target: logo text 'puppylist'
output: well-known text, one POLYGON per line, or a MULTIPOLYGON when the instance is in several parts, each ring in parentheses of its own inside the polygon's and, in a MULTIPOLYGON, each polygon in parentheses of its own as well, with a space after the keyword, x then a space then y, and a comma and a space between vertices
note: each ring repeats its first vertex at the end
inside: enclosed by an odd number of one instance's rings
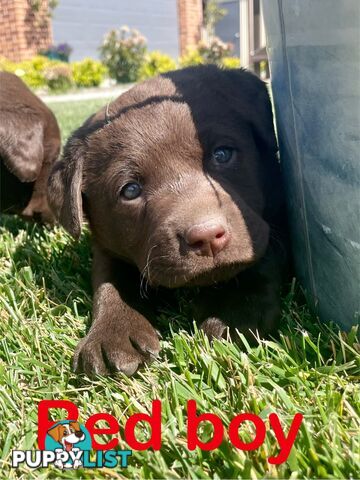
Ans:
MULTIPOLYGON (((162 438, 161 409, 161 400, 152 401, 152 414, 138 413, 134 414, 127 419, 124 430, 124 439, 130 449, 119 450, 119 424, 115 417, 107 413, 98 413, 90 416, 84 425, 78 422, 79 412, 75 404, 67 400, 42 400, 38 406, 38 450, 12 450, 12 468, 18 468, 25 464, 31 468, 47 467, 52 464, 58 468, 62 469, 127 467, 132 451, 161 450, 162 438), (135 429, 138 424, 143 422, 148 423, 151 433, 147 441, 140 441, 136 438, 135 429), (49 419, 49 412, 53 409, 63 409, 67 411, 67 419, 56 422, 49 419), (99 443, 94 436, 101 434, 113 437, 106 443, 99 443), (99 421, 108 424, 106 428, 96 426, 99 421)), ((207 451, 219 448, 225 438, 225 428, 218 415, 211 413, 197 413, 196 400, 187 400, 187 450, 192 451, 198 448, 207 451), (211 423, 213 432, 211 438, 205 443, 199 438, 198 429, 203 422, 211 423)), ((240 413, 233 418, 229 425, 226 437, 233 447, 245 451, 251 451, 257 449, 264 443, 267 432, 266 422, 254 413, 240 413), (255 432, 251 441, 245 442, 239 434, 239 430, 244 422, 252 422, 255 432)), ((268 462, 275 465, 283 463, 287 460, 300 428, 303 416, 298 412, 294 416, 286 434, 276 413, 271 413, 267 419, 272 435, 276 439, 278 454, 268 458, 268 462)))

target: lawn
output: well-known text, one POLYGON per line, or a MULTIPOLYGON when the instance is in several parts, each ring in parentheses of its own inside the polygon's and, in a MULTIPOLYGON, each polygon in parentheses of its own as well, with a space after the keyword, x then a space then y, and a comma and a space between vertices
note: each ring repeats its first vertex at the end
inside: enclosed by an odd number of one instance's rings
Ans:
MULTIPOLYGON (((294 281, 284 293, 280 338, 261 341, 252 349, 243 338, 239 346, 225 341, 216 341, 212 346, 193 326, 186 313, 186 298, 182 300, 180 311, 163 313, 159 321, 168 325, 163 339, 161 358, 129 379, 120 374, 113 378, 77 376, 71 372, 71 358, 78 339, 84 335, 91 316, 90 266, 91 262, 88 232, 84 233, 79 242, 73 241, 61 228, 49 229, 24 223, 16 218, 4 217, 0 224, 0 410, 2 425, 0 432, 1 478, 265 478, 358 478, 360 469, 360 350, 355 328, 347 334, 341 333, 337 327, 321 325, 309 312, 294 281), (60 472, 51 468, 35 471, 25 468, 14 470, 10 468, 11 449, 36 449, 37 421, 37 403, 44 399, 69 399, 79 407, 82 422, 96 412, 108 412, 115 416, 122 427, 129 416, 136 412, 149 412, 152 399, 160 399, 162 403, 162 447, 160 451, 133 452, 128 469, 105 469, 60 472), (215 412, 227 427, 235 414, 251 411, 266 420, 271 412, 277 412, 287 431, 295 413, 302 412, 304 419, 294 446, 287 461, 279 466, 269 464, 267 458, 277 452, 274 435, 268 431, 264 444, 257 450, 246 452, 232 447, 226 437, 220 448, 213 451, 188 451, 186 440, 186 404, 188 399, 196 399, 199 412, 215 412)), ((64 138, 105 101, 100 100, 50 105, 58 117, 64 138)), ((202 440, 208 439, 212 431, 206 428, 199 430, 202 440)), ((250 440, 252 432, 243 430, 244 439, 250 440)), ((146 436, 146 430, 141 430, 139 436, 146 436)), ((120 448, 128 448, 122 440, 120 448)))

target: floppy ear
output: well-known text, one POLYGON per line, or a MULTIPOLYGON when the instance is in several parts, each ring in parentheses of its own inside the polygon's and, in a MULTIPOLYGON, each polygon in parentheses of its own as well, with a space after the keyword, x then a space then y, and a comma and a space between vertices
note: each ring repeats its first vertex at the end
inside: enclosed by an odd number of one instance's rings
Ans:
POLYGON ((270 154, 275 155, 278 150, 277 140, 275 135, 273 114, 269 94, 265 85, 262 81, 258 88, 257 94, 255 96, 253 106, 251 113, 251 122, 255 138, 261 146, 263 150, 270 154))
POLYGON ((26 113, 22 114, 16 112, 2 111, 0 126, 0 156, 8 170, 18 178, 22 182, 34 182, 37 178, 40 172, 44 158, 43 135, 43 126, 37 116, 26 113))
POLYGON ((249 121, 257 144, 263 152, 274 156, 278 149, 274 128, 272 108, 268 91, 265 83, 252 73, 243 69, 236 69, 232 70, 224 70, 231 81, 226 90, 227 94, 231 91, 231 101, 233 105, 237 105, 237 109, 247 121, 249 121))
POLYGON ((80 427, 80 426, 79 422, 70 422, 70 425, 77 431, 81 430, 80 427))
POLYGON ((55 441, 60 443, 61 440, 66 429, 65 428, 63 425, 58 425, 47 431, 49 432, 47 432, 55 441))
POLYGON ((64 150, 63 158, 55 163, 48 181, 48 198, 49 204, 55 216, 59 222, 73 237, 78 238, 80 237, 83 218, 82 197, 81 193, 82 187, 83 155, 83 150, 81 141, 73 137, 68 142, 64 150))

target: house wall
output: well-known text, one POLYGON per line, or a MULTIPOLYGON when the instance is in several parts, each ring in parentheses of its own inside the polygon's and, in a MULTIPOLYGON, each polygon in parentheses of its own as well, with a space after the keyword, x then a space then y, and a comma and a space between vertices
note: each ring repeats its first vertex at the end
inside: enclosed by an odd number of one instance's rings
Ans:
POLYGON ((32 57, 40 50, 45 49, 52 43, 51 22, 47 15, 47 0, 42 0, 42 6, 39 12, 34 13, 27 0, 0 0, 0 55, 12 61, 18 61, 32 57))
POLYGON ((174 57, 179 55, 177 0, 59 0, 59 4, 54 11, 52 24, 55 44, 67 42, 74 48, 70 60, 75 60, 90 56, 95 58, 99 56, 98 48, 102 41, 104 34, 113 28, 117 28, 123 25, 138 29, 147 39, 150 50, 160 50, 174 57))

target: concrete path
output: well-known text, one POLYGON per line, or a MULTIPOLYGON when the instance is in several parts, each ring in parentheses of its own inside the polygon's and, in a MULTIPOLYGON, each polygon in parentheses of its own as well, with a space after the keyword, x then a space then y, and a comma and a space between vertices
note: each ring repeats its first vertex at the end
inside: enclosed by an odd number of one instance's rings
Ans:
POLYGON ((115 87, 104 89, 101 88, 95 89, 84 90, 80 92, 64 94, 56 95, 39 95, 42 100, 47 103, 56 103, 87 100, 116 97, 128 90, 134 85, 132 84, 126 84, 124 85, 119 85, 115 87))

